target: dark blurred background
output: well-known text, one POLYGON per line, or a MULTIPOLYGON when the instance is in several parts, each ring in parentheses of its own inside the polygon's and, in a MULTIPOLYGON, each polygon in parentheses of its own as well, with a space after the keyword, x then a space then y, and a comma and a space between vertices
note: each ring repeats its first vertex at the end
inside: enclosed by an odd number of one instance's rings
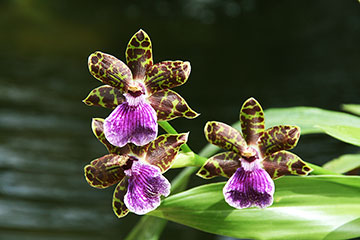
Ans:
MULTIPOLYGON (((83 165, 107 152, 92 134, 90 127, 92 117, 107 117, 109 110, 85 106, 81 101, 90 90, 102 84, 89 75, 87 64, 87 56, 96 50, 109 53, 124 61, 126 45, 132 35, 142 27, 150 36, 153 44, 154 62, 180 59, 191 61, 192 71, 188 83, 176 89, 201 116, 194 120, 178 119, 171 122, 179 132, 191 131, 189 143, 193 150, 199 151, 206 143, 202 130, 206 120, 217 120, 230 124, 238 120, 238 113, 244 100, 253 95, 265 108, 299 106, 314 106, 339 111, 341 103, 359 103, 360 83, 360 3, 355 0, 300 0, 294 1, 276 0, 223 0, 83 1, 57 0, 53 1, 29 0, 0 0, 0 225, 0 239, 123 239, 140 218, 132 213, 119 221, 111 210, 111 200, 113 189, 97 190, 89 187, 83 176, 83 165)), ((356 152, 355 148, 323 135, 302 136, 298 147, 294 151, 307 161, 320 164, 345 153, 356 152)), ((173 223, 169 223, 161 239, 228 239, 195 230, 173 223)), ((191 186, 205 183, 200 178, 192 177, 191 186)), ((171 179, 179 170, 167 172, 167 177, 171 179)))

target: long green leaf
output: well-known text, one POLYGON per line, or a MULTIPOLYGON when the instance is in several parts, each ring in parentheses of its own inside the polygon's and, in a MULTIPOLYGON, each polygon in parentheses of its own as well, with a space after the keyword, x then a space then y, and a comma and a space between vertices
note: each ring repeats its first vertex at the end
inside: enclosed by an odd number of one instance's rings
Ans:
POLYGON ((360 127, 347 126, 341 125, 334 126, 322 125, 317 126, 324 131, 327 134, 335 138, 345 142, 348 143, 358 146, 360 146, 360 127))
POLYGON ((351 113, 358 115, 360 115, 360 104, 343 104, 342 107, 342 109, 351 113))
POLYGON ((326 110, 318 108, 310 107, 293 107, 291 108, 275 108, 266 110, 265 112, 266 128, 270 127, 283 124, 294 125, 301 127, 302 134, 315 133, 321 133, 324 131, 315 126, 320 125, 334 126, 339 125, 353 127, 360 127, 360 117, 355 116, 350 114, 339 112, 326 110))
POLYGON ((343 155, 338 158, 332 160, 323 165, 323 168, 338 173, 345 173, 350 171, 356 168, 360 167, 360 154, 345 154, 347 155, 343 155))
POLYGON ((344 239, 360 237, 360 176, 314 176, 312 177, 284 177, 275 181, 276 189, 274 197, 274 203, 271 207, 264 209, 253 208, 238 210, 231 207, 225 202, 222 193, 223 183, 208 184, 174 195, 164 200, 161 206, 150 214, 211 233, 230 236, 235 238, 268 239, 344 239))

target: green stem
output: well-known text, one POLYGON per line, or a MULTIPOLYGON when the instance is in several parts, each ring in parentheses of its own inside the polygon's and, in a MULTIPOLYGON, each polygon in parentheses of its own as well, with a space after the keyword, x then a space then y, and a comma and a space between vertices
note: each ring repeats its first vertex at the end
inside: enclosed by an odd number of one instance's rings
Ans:
MULTIPOLYGON (((159 126, 161 126, 167 133, 172 134, 178 134, 176 130, 166 121, 158 121, 159 126)), ((192 151, 188 145, 187 144, 183 144, 181 148, 183 152, 192 152, 192 151)))
POLYGON ((305 162, 314 170, 310 173, 313 175, 341 175, 340 173, 336 173, 329 170, 323 168, 314 164, 305 162))

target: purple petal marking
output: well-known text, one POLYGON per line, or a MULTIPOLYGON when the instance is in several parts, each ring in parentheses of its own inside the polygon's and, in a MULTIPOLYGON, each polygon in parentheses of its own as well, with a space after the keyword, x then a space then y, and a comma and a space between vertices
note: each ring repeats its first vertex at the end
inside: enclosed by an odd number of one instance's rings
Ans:
MULTIPOLYGON (((113 145, 120 147, 122 147, 128 143, 133 143, 138 146, 142 146, 152 141, 156 138, 158 129, 156 111, 144 100, 133 99, 129 99, 120 105, 105 119, 104 126, 104 133, 107 140, 113 145)), ((136 97, 141 98, 142 96, 136 97)))
POLYGON ((260 208, 264 208, 272 205, 273 201, 274 188, 274 183, 266 171, 261 168, 258 168, 252 171, 246 171, 241 167, 236 170, 236 171, 232 177, 228 181, 224 187, 223 192, 226 202, 231 206, 240 209, 255 206, 260 208))
POLYGON ((160 169, 156 166, 145 164, 139 161, 134 161, 131 169, 125 171, 125 174, 129 177, 128 184, 128 190, 124 198, 125 204, 131 212, 141 215, 145 214, 155 209, 159 206, 161 201, 160 198, 161 195, 168 196, 170 193, 170 188, 171 186, 169 182, 161 173, 160 169))

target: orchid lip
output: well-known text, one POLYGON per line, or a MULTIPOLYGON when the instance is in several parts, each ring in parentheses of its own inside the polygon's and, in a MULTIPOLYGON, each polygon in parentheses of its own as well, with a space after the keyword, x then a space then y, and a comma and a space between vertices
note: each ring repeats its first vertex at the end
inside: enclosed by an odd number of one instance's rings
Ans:
POLYGON ((166 178, 162 176, 161 171, 158 167, 151 165, 146 164, 140 161, 136 161, 130 169, 125 171, 125 173, 128 177, 128 183, 129 183, 127 192, 124 198, 124 202, 128 209, 136 214, 141 215, 145 214, 155 209, 160 205, 161 199, 160 200, 161 195, 168 196, 170 192, 170 184, 166 178))
POLYGON ((132 143, 138 146, 142 146, 150 142, 156 138, 157 132, 157 118, 155 110, 152 107, 146 100, 145 95, 141 95, 137 97, 134 97, 127 93, 124 93, 126 101, 117 107, 104 121, 104 133, 107 140, 114 146, 122 147, 131 142, 132 143))

